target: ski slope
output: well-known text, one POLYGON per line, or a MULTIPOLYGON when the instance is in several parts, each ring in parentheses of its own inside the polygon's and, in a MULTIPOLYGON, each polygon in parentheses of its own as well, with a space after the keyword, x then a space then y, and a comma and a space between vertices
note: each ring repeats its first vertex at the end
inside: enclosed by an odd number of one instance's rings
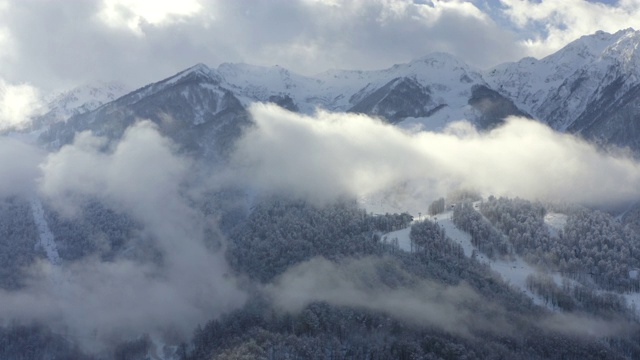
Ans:
MULTIPOLYGON (((511 260, 500 259, 496 260, 489 259, 483 254, 472 244, 470 234, 457 228, 452 220, 453 212, 452 210, 433 216, 424 216, 423 218, 433 221, 443 228, 447 236, 453 241, 461 245, 463 249, 465 256, 470 257, 476 249, 476 259, 482 263, 487 264, 495 272, 501 276, 503 280, 530 298, 536 305, 545 306, 551 310, 555 310, 550 304, 546 304, 544 300, 538 295, 529 290, 526 285, 526 279, 530 274, 534 274, 538 271, 517 255, 511 260)), ((410 227, 403 229, 388 233, 383 235, 383 239, 390 243, 394 239, 398 239, 398 244, 400 249, 408 252, 412 251, 410 237, 409 239, 410 227)))
MULTIPOLYGON (((456 227, 452 219, 453 211, 448 211, 434 216, 423 216, 415 221, 427 219, 436 223, 443 228, 449 238, 462 246, 465 256, 471 257, 476 250, 476 260, 489 266, 491 270, 500 275, 504 281, 531 299, 534 304, 545 307, 553 311, 560 310, 547 302, 540 296, 531 291, 527 287, 526 280, 529 275, 533 275, 539 272, 536 268, 527 263, 520 256, 513 256, 509 259, 489 259, 472 244, 470 234, 456 227)), ((411 227, 383 234, 382 239, 387 243, 393 243, 396 239, 399 249, 408 252, 413 251, 409 235, 411 227)), ((545 223, 554 237, 566 226, 567 215, 559 213, 549 213, 545 218, 545 223)), ((620 294, 624 297, 629 307, 635 311, 640 319, 640 292, 620 294)), ((570 284, 575 281, 565 278, 560 273, 546 273, 553 278, 557 286, 562 286, 563 280, 569 280, 570 284)))
POLYGON ((40 201, 37 197, 33 196, 30 200, 30 205, 33 217, 39 232, 39 240, 36 246, 43 248, 50 263, 55 266, 59 266, 61 262, 54 236, 49 227, 44 215, 44 210, 40 201))
POLYGON ((411 226, 403 229, 387 233, 382 236, 382 241, 385 243, 392 243, 397 239, 399 249, 408 252, 412 251, 410 239, 409 234, 410 234, 411 226))

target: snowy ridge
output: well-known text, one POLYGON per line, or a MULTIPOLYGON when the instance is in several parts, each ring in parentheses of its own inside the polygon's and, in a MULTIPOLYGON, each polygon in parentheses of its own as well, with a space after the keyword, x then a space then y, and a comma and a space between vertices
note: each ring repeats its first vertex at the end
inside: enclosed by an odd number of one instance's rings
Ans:
POLYGON ((39 240, 36 246, 42 247, 45 251, 50 263, 55 266, 61 265, 61 261, 53 233, 52 233, 44 216, 44 210, 41 201, 34 195, 30 200, 31 211, 39 233, 39 240))
POLYGON ((472 86, 476 84, 486 84, 479 72, 449 54, 435 53, 405 64, 399 64, 387 69, 374 71, 344 70, 330 70, 311 77, 296 74, 279 66, 269 67, 254 66, 245 64, 221 64, 216 71, 224 80, 225 87, 239 95, 244 105, 254 101, 269 101, 269 97, 285 95, 291 97, 303 113, 311 113, 318 107, 334 111, 347 111, 359 101, 390 82, 400 78, 409 78, 430 89, 437 104, 444 104, 454 108, 468 107, 468 102, 472 86))
POLYGON ((620 35, 613 44, 609 45, 603 52, 602 57, 604 59, 609 59, 613 62, 619 62, 623 73, 631 74, 632 80, 637 81, 640 73, 640 52, 638 49, 640 45, 640 31, 633 31, 633 29, 626 29, 615 34, 620 35))
POLYGON ((387 69, 376 71, 331 71, 323 73, 318 76, 324 85, 324 92, 330 93, 339 89, 347 90, 349 85, 353 86, 349 92, 351 96, 342 98, 335 105, 337 110, 345 110, 346 106, 354 105, 348 101, 352 97, 356 100, 397 78, 410 78, 415 80, 421 85, 429 88, 436 103, 449 105, 451 107, 463 107, 468 105, 468 99, 471 93, 472 84, 485 84, 481 74, 451 55, 442 53, 434 53, 405 64, 399 64, 387 69))
MULTIPOLYGON (((435 53, 408 63, 395 65, 387 69, 372 71, 331 70, 312 77, 300 75, 278 66, 269 67, 240 64, 223 63, 215 69, 199 64, 158 82, 146 86, 98 109, 106 114, 124 106, 130 106, 145 99, 180 86, 180 94, 194 111, 193 124, 198 125, 207 121, 207 115, 220 113, 225 110, 223 98, 235 97, 245 109, 253 102, 275 102, 292 110, 308 114, 313 113, 319 108, 335 111, 350 111, 359 112, 356 107, 375 110, 373 115, 399 114, 395 122, 409 118, 413 123, 430 128, 441 128, 451 121, 474 118, 477 114, 469 103, 473 87, 479 85, 487 86, 479 72, 450 55, 435 53), (412 87, 421 89, 406 105, 399 101, 412 87), (387 101, 382 108, 371 101, 375 99, 387 101), (384 91, 393 93, 393 100, 388 99, 384 91), (366 99, 375 92, 379 92, 374 99, 366 99), (201 87, 208 95, 193 87, 201 87), (410 117, 417 114, 424 117, 410 117)), ((88 118, 94 118, 95 111, 88 114, 88 118)))
POLYGON ((229 89, 236 93, 245 106, 252 102, 257 101, 267 102, 271 96, 286 95, 292 97, 297 104, 303 105, 302 111, 307 113, 312 112, 315 108, 314 106, 303 106, 308 102, 307 99, 312 98, 314 87, 317 86, 317 80, 296 74, 279 66, 267 67, 244 64, 237 64, 223 63, 217 68, 217 72, 224 80, 229 89))
POLYGON ((503 64, 484 72, 484 77, 491 86, 505 96, 513 100, 519 107, 538 118, 547 122, 556 129, 564 131, 582 114, 586 111, 588 105, 602 96, 607 86, 622 77, 626 80, 621 89, 626 91, 638 83, 640 70, 640 53, 637 48, 640 43, 640 31, 626 29, 613 34, 600 31, 592 35, 584 36, 572 42, 557 52, 539 60, 529 57, 514 63, 503 64))
POLYGON ((205 65, 201 63, 199 63, 187 69, 180 72, 174 76, 167 79, 161 82, 163 86, 170 86, 186 78, 193 76, 201 76, 213 79, 214 80, 219 81, 219 78, 215 72, 205 65))
POLYGON ((588 124, 591 106, 598 101, 610 104, 640 84, 640 32, 631 28, 611 34, 600 31, 573 41, 559 51, 540 60, 529 57, 513 63, 503 64, 485 71, 473 68, 449 54, 436 53, 385 69, 372 71, 352 70, 329 70, 313 76, 298 75, 279 66, 264 67, 241 64, 221 64, 215 72, 223 79, 222 86, 235 93, 244 105, 257 101, 272 101, 273 97, 284 96, 292 99, 297 109, 304 113, 313 113, 318 107, 333 111, 356 111, 365 108, 375 115, 396 114, 415 109, 416 102, 403 103, 397 100, 390 109, 382 110, 372 104, 370 96, 381 98, 381 91, 395 92, 392 83, 402 79, 410 79, 424 89, 432 106, 422 114, 408 116, 393 120, 408 128, 419 127, 434 130, 441 129, 451 122, 465 119, 473 122, 483 116, 469 103, 475 87, 484 86, 513 102, 516 108, 545 122, 557 130, 566 131, 578 131, 588 124), (580 127, 570 128, 581 117, 588 117, 580 127))
POLYGON ((145 86, 133 92, 128 96, 122 98, 127 100, 126 104, 129 105, 159 92, 183 82, 187 82, 190 80, 201 79, 205 79, 207 83, 218 85, 221 82, 221 78, 216 71, 201 63, 199 63, 172 76, 154 83, 145 86))

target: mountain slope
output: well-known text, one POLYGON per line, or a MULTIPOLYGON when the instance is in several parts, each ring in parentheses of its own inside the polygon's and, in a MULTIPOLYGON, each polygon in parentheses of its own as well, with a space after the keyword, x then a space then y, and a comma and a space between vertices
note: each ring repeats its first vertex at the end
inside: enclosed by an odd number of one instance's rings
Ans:
POLYGON ((516 105, 558 130, 581 134, 585 137, 603 143, 629 147, 635 150, 640 149, 640 127, 637 123, 640 116, 638 97, 640 85, 640 31, 628 29, 612 34, 599 32, 576 40, 557 52, 541 60, 526 58, 514 63, 504 64, 486 72, 485 77, 491 86, 505 96, 513 100, 516 105))
POLYGON ((430 89, 422 86, 414 78, 395 78, 372 93, 365 97, 348 110, 351 112, 364 113, 383 117, 394 123, 398 122, 408 117, 427 117, 440 108, 440 104, 435 103, 432 99, 430 93, 430 89))
POLYGON ((91 130, 94 134, 117 140, 129 126, 140 119, 148 119, 154 122, 163 134, 171 138, 187 151, 210 157, 216 157, 230 149, 230 142, 238 136, 242 127, 248 123, 247 117, 243 106, 233 93, 220 85, 221 79, 217 74, 204 65, 199 64, 162 81, 152 84, 130 93, 100 107, 93 111, 72 117, 65 123, 53 124, 39 139, 54 149, 72 141, 78 131, 91 130))

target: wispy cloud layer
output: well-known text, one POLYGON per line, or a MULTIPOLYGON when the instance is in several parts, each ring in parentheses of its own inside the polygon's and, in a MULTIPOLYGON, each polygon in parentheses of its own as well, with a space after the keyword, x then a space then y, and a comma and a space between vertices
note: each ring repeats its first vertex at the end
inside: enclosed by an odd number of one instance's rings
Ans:
POLYGON ((38 164, 44 159, 44 154, 39 150, 18 140, 6 137, 0 137, 0 175, 0 198, 31 193, 36 189, 36 179, 40 174, 38 164))
POLYGON ((471 336, 475 333, 491 333, 503 336, 519 336, 526 326, 575 336, 602 337, 626 334, 637 329, 636 325, 627 321, 602 319, 582 314, 549 313, 533 318, 525 314, 517 314, 508 311, 499 304, 489 300, 464 283, 446 286, 431 280, 418 279, 403 271, 389 259, 371 258, 353 259, 336 263, 320 258, 315 258, 290 268, 273 283, 264 288, 277 309, 286 312, 298 313, 312 302, 324 302, 336 306, 344 306, 381 312, 409 324, 434 327, 463 336, 471 336), (385 284, 384 273, 392 274, 394 279, 403 278, 407 285, 385 284))
POLYGON ((206 242, 224 242, 213 224, 209 223, 202 213, 191 207, 192 202, 182 190, 191 173, 191 160, 176 154, 172 143, 161 135, 151 123, 143 121, 129 128, 120 142, 109 148, 104 139, 85 133, 79 134, 73 143, 46 157, 41 156, 28 146, 0 138, 0 195, 6 196, 18 190, 11 184, 32 184, 22 194, 33 194, 37 188, 44 200, 51 206, 72 219, 85 201, 95 199, 111 210, 128 216, 141 225, 139 236, 145 243, 136 243, 136 239, 128 239, 130 247, 145 246, 137 251, 158 251, 155 261, 118 256, 105 262, 97 256, 63 264, 60 268, 43 263, 33 267, 25 287, 17 291, 0 291, 0 320, 43 320, 52 325, 57 332, 68 335, 92 350, 97 346, 138 336, 145 333, 159 336, 169 334, 187 339, 196 325, 242 305, 246 295, 238 287, 233 276, 229 276, 227 265, 222 252, 214 252, 207 248, 206 242), (6 146, 11 146, 13 151, 22 150, 20 160, 4 158, 6 146))
POLYGON ((31 116, 38 113, 42 107, 40 94, 37 88, 28 84, 13 84, 7 83, 0 78, 0 131, 10 129, 20 129, 29 124, 31 116))
POLYGON ((250 110, 256 124, 240 141, 234 158, 239 169, 245 172, 244 178, 253 187, 274 191, 290 191, 320 201, 346 195, 353 196, 366 196, 398 186, 411 194, 409 201, 429 201, 458 187, 475 189, 485 194, 516 196, 532 199, 564 201, 592 204, 607 203, 640 199, 640 165, 631 158, 619 153, 606 153, 572 135, 558 133, 538 122, 519 118, 509 118, 505 125, 485 133, 477 132, 469 123, 454 123, 444 133, 424 132, 411 133, 366 116, 353 114, 320 112, 311 117, 292 113, 270 104, 254 104, 250 110))

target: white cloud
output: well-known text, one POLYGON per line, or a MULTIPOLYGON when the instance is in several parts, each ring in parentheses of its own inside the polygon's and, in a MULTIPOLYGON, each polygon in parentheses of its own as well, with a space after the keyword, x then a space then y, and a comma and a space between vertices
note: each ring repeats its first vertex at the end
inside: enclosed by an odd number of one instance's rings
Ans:
MULTIPOLYGON (((279 12, 283 14, 291 13, 270 31, 257 36, 263 40, 243 55, 255 58, 259 64, 270 65, 276 62, 304 73, 314 73, 309 68, 316 68, 316 72, 331 68, 353 68, 376 69, 407 61, 436 51, 452 53, 477 66, 485 67, 515 56, 518 47, 504 45, 513 42, 513 34, 498 27, 496 23, 472 3, 460 1, 418 3, 402 0, 377 0, 373 1, 333 1, 328 3, 321 1, 307 2, 303 5, 282 7, 279 12), (296 35, 291 37, 273 38, 279 28, 283 29, 293 27, 286 32, 296 35), (299 17, 307 20, 299 24, 299 17)), ((273 19, 278 16, 261 10, 262 17, 255 19, 258 25, 269 21, 266 15, 273 19)), ((247 30, 255 25, 247 24, 247 30)))
POLYGON ((178 157, 173 154, 172 142, 160 136, 153 124, 147 120, 130 127, 112 152, 105 153, 101 151, 107 139, 94 136, 88 132, 78 133, 72 145, 62 147, 58 152, 51 154, 42 166, 44 175, 41 181, 41 191, 56 203, 73 204, 73 198, 66 198, 71 194, 95 196, 116 203, 119 207, 124 206, 140 216, 147 214, 156 216, 157 212, 148 212, 154 208, 169 209, 173 206, 183 206, 178 191, 178 186, 185 176, 189 167, 189 159, 178 157), (140 206, 148 207, 140 209, 140 206))
POLYGON ((104 0, 103 7, 96 16, 110 26, 119 27, 123 26, 128 28, 139 35, 145 35, 140 27, 142 22, 157 25, 196 15, 203 8, 197 0, 184 0, 180 1, 164 0, 157 0, 153 1, 145 0, 104 0))
POLYGON ((44 155, 36 148, 14 139, 6 137, 0 137, 0 175, 0 198, 16 195, 27 195, 34 192, 36 188, 35 179, 41 174, 37 167, 44 155))
POLYGON ((27 82, 41 88, 53 89, 98 80, 121 80, 138 87, 160 79, 199 62, 215 65, 224 62, 245 62, 260 65, 280 65, 305 74, 312 74, 332 68, 383 68, 437 51, 450 52, 476 65, 486 66, 518 57, 518 48, 513 46, 514 34, 501 28, 472 3, 459 1, 418 4, 407 0, 337 1, 284 1, 254 2, 223 0, 194 0, 157 2, 114 0, 99 2, 29 2, 9 0, 8 10, 0 13, 0 20, 12 45, 0 59, 0 76, 14 83, 27 82))
POLYGON ((409 133, 375 119, 362 115, 321 112, 312 117, 291 113, 274 105, 256 104, 249 109, 256 123, 239 142, 234 158, 244 178, 251 186, 268 191, 290 192, 320 201, 332 199, 343 195, 368 196, 400 185, 411 201, 423 204, 458 187, 473 188, 485 194, 516 196, 532 199, 553 200, 594 204, 640 199, 640 164, 622 155, 609 155, 599 151, 591 145, 571 135, 557 133, 538 122, 516 118, 508 119, 505 125, 486 133, 478 133, 465 123, 455 124, 444 133, 421 132, 409 133))
POLYGON ((366 309, 385 313, 395 318, 412 324, 432 326, 461 335, 470 335, 473 330, 479 330, 505 334, 512 333, 516 330, 506 319, 504 310, 486 301, 468 285, 463 283, 456 286, 445 286, 433 281, 415 278, 398 267, 391 259, 374 258, 351 259, 337 264, 322 258, 315 258, 290 268, 272 283, 266 286, 265 291, 271 298, 276 308, 286 312, 295 313, 301 311, 312 302, 326 302, 332 305, 366 309), (379 270, 382 266, 386 273, 396 273, 398 278, 405 278, 412 286, 397 286, 385 284, 379 270))
MULTIPOLYGON (((208 250, 205 241, 224 241, 220 238, 212 239, 217 230, 200 212, 190 207, 190 201, 182 191, 191 174, 191 161, 174 153, 172 143, 161 136, 150 122, 140 122, 127 130, 122 140, 112 148, 106 147, 105 140, 86 133, 79 134, 74 143, 48 155, 41 165, 40 192, 53 208, 65 210, 68 216, 86 199, 96 199, 115 212, 126 214, 143 226, 140 236, 148 241, 141 253, 150 247, 160 252, 161 263, 136 261, 119 257, 107 262, 91 257, 57 267, 43 265, 35 267, 24 288, 14 292, 0 292, 0 306, 3 318, 22 320, 44 320, 58 331, 72 337, 92 351, 98 346, 139 336, 144 333, 161 336, 167 333, 188 338, 195 326, 242 305, 245 297, 228 270, 223 254, 208 250)), ((30 181, 39 174, 35 165, 25 175, 6 166, 5 152, 0 151, 0 168, 4 176, 0 179, 0 195, 5 193, 3 180, 21 182, 25 176, 30 181)), ((135 248, 135 239, 130 239, 130 247, 135 248)), ((0 141, 0 150, 5 150, 4 142, 0 141)))
POLYGON ((0 130, 13 129, 18 129, 22 128, 28 124, 31 116, 41 110, 41 103, 38 89, 28 84, 10 84, 0 79, 0 130))
POLYGON ((312 302, 325 302, 335 306, 345 306, 382 312, 406 323, 431 326, 464 336, 472 335, 477 331, 516 337, 523 329, 521 324, 571 335, 603 337, 629 333, 636 326, 630 322, 594 318, 579 314, 552 313, 531 318, 510 313, 500 305, 485 298, 464 282, 454 286, 446 286, 433 281, 415 278, 398 267, 390 258, 371 258, 352 259, 336 263, 320 258, 315 258, 290 268, 265 289, 276 307, 282 311, 293 313, 299 312, 312 302), (399 286, 384 283, 382 273, 392 273, 411 285, 399 286))

